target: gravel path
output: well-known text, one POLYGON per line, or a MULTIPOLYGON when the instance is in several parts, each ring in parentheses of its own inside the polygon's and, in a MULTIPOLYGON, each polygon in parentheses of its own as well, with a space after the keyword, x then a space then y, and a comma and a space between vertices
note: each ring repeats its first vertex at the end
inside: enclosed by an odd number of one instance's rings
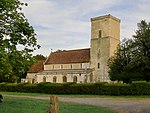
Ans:
POLYGON ((150 99, 142 99, 144 98, 138 99, 134 99, 130 98, 132 99, 120 98, 60 98, 60 101, 67 102, 71 102, 85 104, 100 106, 108 108, 118 112, 119 113, 150 113, 150 99))
MULTIPOLYGON (((76 97, 64 97, 60 96, 59 99, 59 101, 65 102, 76 103, 92 105, 100 106, 108 108, 119 113, 150 113, 150 98, 102 98, 98 97, 90 98, 92 97, 87 98, 86 96, 86 98, 80 97, 82 98, 76 97)), ((41 99, 45 99, 45 100, 49 99, 49 96, 29 96, 13 95, 8 95, 4 94, 4 97, 7 96, 19 97, 30 98, 41 99)))

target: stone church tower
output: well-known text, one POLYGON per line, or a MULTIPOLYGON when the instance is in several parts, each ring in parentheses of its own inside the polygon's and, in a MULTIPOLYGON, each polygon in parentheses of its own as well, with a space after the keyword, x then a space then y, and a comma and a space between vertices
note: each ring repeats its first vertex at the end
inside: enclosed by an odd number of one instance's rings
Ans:
POLYGON ((114 17, 110 15, 104 15, 106 16, 101 16, 93 18, 91 18, 91 42, 90 59, 90 67, 93 71, 93 82, 99 81, 102 82, 110 82, 108 75, 108 62, 109 58, 113 55, 117 47, 120 42, 120 20, 115 17, 114 17))
POLYGON ((89 48, 70 50, 51 52, 48 58, 44 61, 40 61, 32 65, 28 72, 25 80, 24 81, 32 83, 48 82, 55 83, 75 82, 78 83, 99 82, 110 82, 110 80, 108 76, 108 61, 111 56, 114 55, 114 52, 120 42, 120 20, 110 15, 104 15, 106 16, 101 16, 93 18, 91 18, 91 47, 89 48))

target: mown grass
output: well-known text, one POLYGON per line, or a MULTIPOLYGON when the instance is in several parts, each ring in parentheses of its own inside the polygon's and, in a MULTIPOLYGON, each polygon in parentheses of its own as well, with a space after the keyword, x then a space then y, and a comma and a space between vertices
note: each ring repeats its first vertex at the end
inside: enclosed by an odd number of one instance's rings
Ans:
MULTIPOLYGON (((49 100, 30 99, 29 98, 7 97, 9 96, 5 97, 4 95, 4 102, 2 103, 0 103, 0 113, 46 113, 48 111, 49 107, 49 100)), ((60 101, 60 113, 114 113, 113 111, 100 107, 96 106, 84 105, 79 104, 65 103, 61 103, 60 101)))
POLYGON ((60 109, 60 113, 117 113, 115 112, 114 112, 108 109, 100 107, 88 105, 76 104, 71 104, 61 103, 60 109))
POLYGON ((0 113, 46 113, 46 109, 47 111, 49 106, 48 101, 40 100, 30 99, 20 98, 8 97, 4 97, 4 102, 2 103, 0 103, 0 113))

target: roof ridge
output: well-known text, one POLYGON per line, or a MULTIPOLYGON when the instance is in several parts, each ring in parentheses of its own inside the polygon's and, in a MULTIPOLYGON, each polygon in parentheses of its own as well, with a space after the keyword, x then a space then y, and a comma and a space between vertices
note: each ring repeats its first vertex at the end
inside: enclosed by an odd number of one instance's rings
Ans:
POLYGON ((74 51, 87 50, 91 48, 82 48, 84 49, 79 49, 69 50, 65 50, 52 52, 52 53, 56 53, 59 52, 57 53, 62 52, 67 52, 74 51))

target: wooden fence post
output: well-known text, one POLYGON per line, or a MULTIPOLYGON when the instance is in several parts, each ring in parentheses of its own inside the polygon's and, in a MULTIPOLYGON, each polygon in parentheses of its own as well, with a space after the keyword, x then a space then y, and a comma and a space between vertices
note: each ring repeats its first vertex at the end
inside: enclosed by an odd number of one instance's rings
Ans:
POLYGON ((50 96, 50 113, 59 113, 59 104, 58 97, 56 96, 50 96))

